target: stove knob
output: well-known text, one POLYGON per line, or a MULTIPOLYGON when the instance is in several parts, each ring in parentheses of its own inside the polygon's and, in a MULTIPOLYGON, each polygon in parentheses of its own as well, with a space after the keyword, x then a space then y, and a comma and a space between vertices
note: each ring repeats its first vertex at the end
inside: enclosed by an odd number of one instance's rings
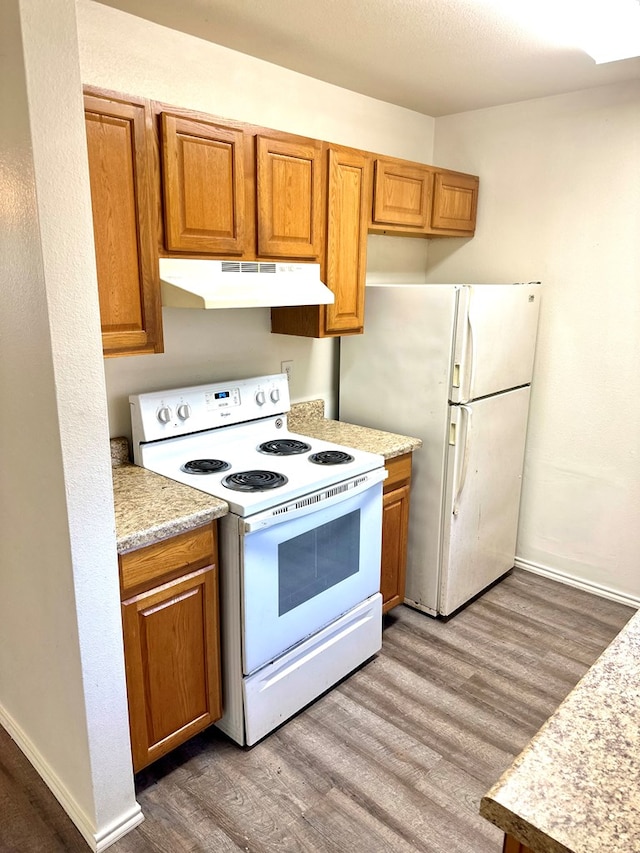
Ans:
POLYGON ((167 406, 163 406, 157 410, 157 417, 160 422, 164 424, 169 423, 172 417, 171 409, 167 406))
POLYGON ((190 417, 191 413, 191 407, 186 403, 182 403, 177 408, 177 415, 182 421, 186 421, 190 417))
POLYGON ((256 403, 260 406, 264 405, 264 404, 266 400, 264 391, 261 391, 261 390, 256 393, 255 398, 256 403))
POLYGON ((270 393, 270 398, 273 403, 277 403, 278 402, 280 398, 280 394, 278 389, 274 388, 270 393))

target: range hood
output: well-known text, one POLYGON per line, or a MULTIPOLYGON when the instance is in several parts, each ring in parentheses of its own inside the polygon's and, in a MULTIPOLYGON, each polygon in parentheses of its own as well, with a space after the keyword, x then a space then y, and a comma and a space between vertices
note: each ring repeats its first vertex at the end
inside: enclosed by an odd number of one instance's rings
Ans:
POLYGON ((159 264, 163 306, 171 307, 209 309, 247 307, 264 307, 329 304, 334 302, 334 294, 321 282, 319 263, 287 263, 221 260, 159 258, 159 264))

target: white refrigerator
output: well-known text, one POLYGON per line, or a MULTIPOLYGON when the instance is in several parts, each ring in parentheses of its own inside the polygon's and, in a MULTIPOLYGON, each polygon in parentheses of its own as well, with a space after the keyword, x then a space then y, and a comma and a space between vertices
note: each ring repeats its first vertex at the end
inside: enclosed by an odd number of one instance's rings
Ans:
POLYGON ((540 283, 521 284, 447 285, 384 284, 367 286, 365 334, 341 339, 339 414, 341 420, 421 438, 424 446, 414 453, 410 504, 405 603, 432 615, 448 616, 512 568, 514 562, 529 403, 541 291, 540 283))

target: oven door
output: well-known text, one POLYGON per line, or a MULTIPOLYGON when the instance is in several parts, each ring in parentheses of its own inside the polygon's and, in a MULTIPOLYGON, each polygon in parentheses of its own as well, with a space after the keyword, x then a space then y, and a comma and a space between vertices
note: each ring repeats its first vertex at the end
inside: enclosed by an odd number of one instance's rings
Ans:
POLYGON ((289 509, 277 508, 246 520, 242 551, 243 651, 243 670, 245 675, 255 671, 327 625, 378 591, 380 584, 382 513, 382 481, 387 473, 381 469, 355 479, 352 484, 342 484, 291 503, 289 509))

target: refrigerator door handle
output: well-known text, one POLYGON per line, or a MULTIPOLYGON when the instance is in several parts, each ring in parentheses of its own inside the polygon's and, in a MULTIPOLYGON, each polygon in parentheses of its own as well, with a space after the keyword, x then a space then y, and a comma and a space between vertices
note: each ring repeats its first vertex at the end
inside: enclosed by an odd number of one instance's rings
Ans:
POLYGON ((468 399, 472 399, 473 393, 476 355, 475 348, 475 338, 472 319, 472 306, 473 290, 470 288, 467 319, 468 323, 469 359, 469 376, 468 399))
POLYGON ((472 411, 471 407, 464 405, 460 405, 459 409, 465 413, 465 422, 463 446, 462 459, 462 463, 453 505, 453 515, 458 516, 460 499, 465 485, 468 463, 468 445, 469 447, 468 437, 471 425, 472 411))

